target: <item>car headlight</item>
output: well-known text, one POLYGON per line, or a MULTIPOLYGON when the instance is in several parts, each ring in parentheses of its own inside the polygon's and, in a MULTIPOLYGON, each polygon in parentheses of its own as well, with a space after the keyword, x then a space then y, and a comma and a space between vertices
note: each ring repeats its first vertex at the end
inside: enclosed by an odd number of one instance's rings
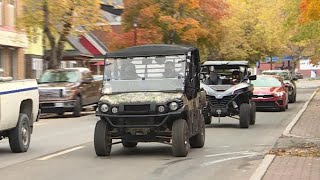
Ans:
POLYGON ((100 107, 100 111, 104 113, 108 112, 109 110, 109 106, 106 104, 101 104, 100 107))
POLYGON ((170 110, 175 111, 179 108, 179 106, 177 102, 173 102, 169 104, 169 106, 170 110))
POLYGON ((274 95, 278 97, 280 97, 284 95, 284 92, 276 92, 274 95))
POLYGON ((165 107, 163 106, 159 106, 158 109, 159 112, 162 113, 165 111, 165 107))
POLYGON ((66 89, 63 91, 63 96, 65 97, 69 97, 74 95, 75 91, 76 90, 66 89))
POLYGON ((113 107, 111 110, 113 114, 117 114, 118 112, 118 108, 117 107, 113 107))

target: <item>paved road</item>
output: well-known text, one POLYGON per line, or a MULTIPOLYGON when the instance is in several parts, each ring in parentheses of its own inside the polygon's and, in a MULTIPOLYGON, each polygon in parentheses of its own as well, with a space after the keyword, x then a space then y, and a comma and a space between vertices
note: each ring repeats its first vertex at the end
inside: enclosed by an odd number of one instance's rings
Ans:
POLYGON ((113 145, 111 157, 97 157, 94 152, 92 140, 93 136, 94 125, 97 119, 92 115, 87 115, 80 118, 42 119, 36 127, 32 139, 32 145, 28 153, 22 154, 11 154, 6 141, 0 141, 0 169, 1 179, 12 180, 22 179, 29 180, 38 180, 75 179, 79 180, 96 179, 148 179, 249 179, 252 174, 261 161, 264 155, 274 144, 286 126, 303 105, 315 89, 299 89, 298 101, 294 104, 289 104, 289 109, 285 112, 257 112, 257 124, 249 129, 238 129, 238 120, 228 119, 223 119, 219 125, 215 118, 213 123, 206 128, 206 146, 202 149, 192 149, 187 158, 176 158, 171 156, 171 146, 155 143, 140 143, 137 148, 129 149, 124 148, 120 145, 113 145))

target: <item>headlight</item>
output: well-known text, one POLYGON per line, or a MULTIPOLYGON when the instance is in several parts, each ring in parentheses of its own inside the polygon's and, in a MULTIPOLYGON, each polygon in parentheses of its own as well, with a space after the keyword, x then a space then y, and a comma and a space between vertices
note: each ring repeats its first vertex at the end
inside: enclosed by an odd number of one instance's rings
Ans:
POLYGON ((100 111, 104 113, 108 112, 109 108, 110 107, 106 104, 101 104, 100 107, 100 111))
POLYGON ((179 106, 178 103, 174 102, 170 103, 169 106, 170 110, 174 111, 178 109, 179 106))
POLYGON ((163 106, 159 106, 158 109, 159 112, 162 113, 165 111, 165 107, 163 106))
POLYGON ((63 96, 65 97, 69 97, 74 95, 75 90, 67 89, 66 88, 63 92, 63 96))
POLYGON ((284 95, 284 92, 276 92, 274 95, 278 97, 280 97, 284 95))
POLYGON ((118 108, 117 107, 113 107, 111 110, 113 114, 119 113, 118 112, 118 108))

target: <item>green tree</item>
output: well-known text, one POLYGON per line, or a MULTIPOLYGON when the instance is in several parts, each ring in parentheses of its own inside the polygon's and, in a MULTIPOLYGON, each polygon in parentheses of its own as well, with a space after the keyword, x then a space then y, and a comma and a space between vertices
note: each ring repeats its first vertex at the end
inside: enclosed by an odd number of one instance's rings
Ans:
POLYGON ((106 26, 101 26, 101 23, 105 24, 105 22, 100 15, 100 0, 61 0, 57 1, 53 0, 22 0, 23 8, 23 12, 22 17, 18 20, 19 27, 24 29, 28 33, 29 37, 37 36, 38 29, 42 29, 44 40, 48 42, 50 51, 48 58, 49 68, 58 68, 63 57, 63 52, 65 44, 69 35, 77 35, 83 33, 83 31, 89 31, 95 29, 106 28, 106 26), (81 25, 85 29, 78 30, 81 25))

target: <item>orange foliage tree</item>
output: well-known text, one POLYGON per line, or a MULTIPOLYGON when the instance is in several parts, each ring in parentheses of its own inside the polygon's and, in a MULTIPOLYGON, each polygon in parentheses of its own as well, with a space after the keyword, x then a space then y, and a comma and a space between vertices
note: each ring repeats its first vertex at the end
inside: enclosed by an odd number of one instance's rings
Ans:
POLYGON ((305 22, 315 21, 320 20, 320 1, 318 0, 302 0, 300 6, 301 15, 300 16, 300 21, 304 23, 305 22))
POLYGON ((166 0, 124 0, 125 8, 123 16, 124 33, 115 37, 112 46, 116 48, 130 46, 133 44, 134 35, 133 28, 134 30, 133 23, 137 22, 138 26, 137 31, 137 44, 154 43, 181 44, 186 44, 199 46, 208 53, 214 51, 215 42, 217 44, 221 33, 220 19, 226 15, 227 4, 225 4, 223 0, 166 0))

